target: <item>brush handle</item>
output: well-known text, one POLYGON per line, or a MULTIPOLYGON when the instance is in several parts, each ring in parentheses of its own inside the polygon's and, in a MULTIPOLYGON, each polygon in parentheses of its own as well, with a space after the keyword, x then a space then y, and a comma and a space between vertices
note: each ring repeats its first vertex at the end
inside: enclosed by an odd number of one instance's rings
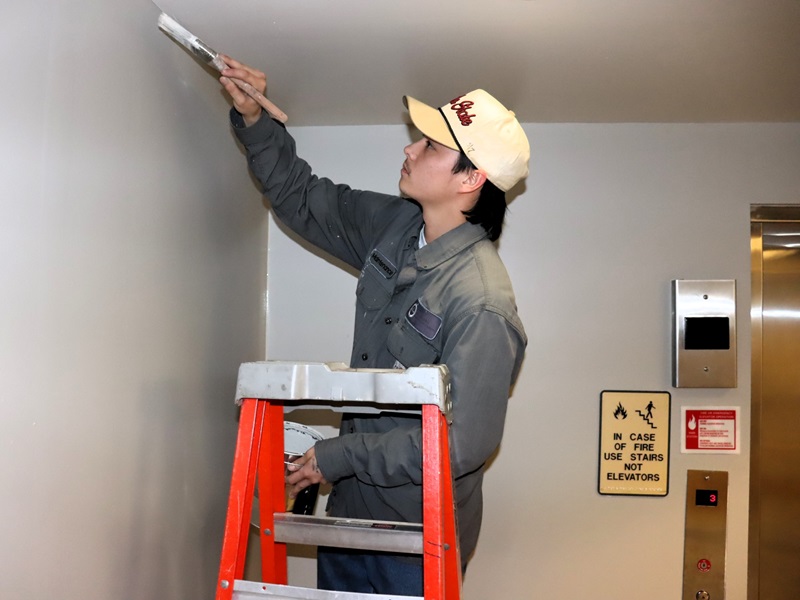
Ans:
POLYGON ((229 77, 238 87, 252 98, 274 118, 282 123, 286 123, 288 119, 287 115, 273 103, 251 85, 248 83, 238 79, 229 77))
MULTIPOLYGON (((229 77, 238 87, 252 98, 274 118, 283 123, 287 122, 288 116, 272 102, 250 84, 240 79, 229 77)), ((228 66, 218 54, 209 48, 210 52, 213 57, 210 62, 220 73, 228 66)))

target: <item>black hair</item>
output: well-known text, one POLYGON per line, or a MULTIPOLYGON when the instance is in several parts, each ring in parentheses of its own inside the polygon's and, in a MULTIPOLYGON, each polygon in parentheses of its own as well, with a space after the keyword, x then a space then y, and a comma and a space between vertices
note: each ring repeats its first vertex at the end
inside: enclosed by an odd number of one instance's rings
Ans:
MULTIPOLYGON (((487 232, 490 240, 495 241, 500 237, 507 208, 505 193, 487 179, 482 186, 479 197, 474 206, 469 211, 462 211, 470 223, 482 225, 487 232)), ((460 155, 453 168, 453 174, 475 170, 476 168, 463 151, 460 155)))

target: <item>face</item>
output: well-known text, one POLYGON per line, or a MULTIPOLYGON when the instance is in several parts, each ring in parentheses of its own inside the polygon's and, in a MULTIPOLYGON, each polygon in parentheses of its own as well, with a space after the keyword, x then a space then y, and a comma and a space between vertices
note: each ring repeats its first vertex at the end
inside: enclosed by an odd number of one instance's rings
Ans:
POLYGON ((451 173, 459 156, 459 152, 427 138, 422 139, 405 147, 404 152, 406 159, 403 163, 399 185, 400 190, 404 196, 414 199, 424 207, 432 203, 448 201, 458 189, 459 183, 464 177, 451 173))

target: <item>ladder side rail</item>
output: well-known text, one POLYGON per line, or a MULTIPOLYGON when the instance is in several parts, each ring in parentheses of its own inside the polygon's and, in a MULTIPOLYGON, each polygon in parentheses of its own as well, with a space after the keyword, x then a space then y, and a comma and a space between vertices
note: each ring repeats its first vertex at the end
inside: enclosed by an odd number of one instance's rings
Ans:
POLYGON ((463 574, 462 570, 457 518, 455 512, 455 483, 452 473, 452 468, 450 460, 449 437, 449 426, 445 415, 440 413, 439 417, 443 433, 440 438, 442 456, 446 458, 442 462, 442 472, 440 480, 443 494, 443 504, 444 532, 445 542, 449 548, 444 566, 445 570, 445 597, 451 600, 460 600, 463 574))
POLYGON ((259 511, 259 535, 261 551, 262 580, 284 585, 288 582, 287 565, 287 547, 285 543, 280 543, 276 540, 274 515, 286 510, 284 475, 285 471, 284 460, 284 445, 283 409, 281 405, 265 399, 262 403, 266 405, 266 421, 262 431, 258 464, 259 511))
POLYGON ((245 482, 243 501, 241 499, 238 510, 237 520, 240 524, 238 544, 236 579, 241 579, 244 573, 250 528, 248 517, 251 511, 257 480, 259 447, 266 419, 266 404, 257 400, 252 400, 256 405, 256 425, 253 431, 253 440, 249 448, 249 458, 247 462, 247 476, 245 482))
POLYGON ((423 406, 423 499, 424 594, 426 599, 441 600, 459 600, 462 586, 462 573, 455 512, 454 485, 450 463, 448 425, 446 417, 434 406, 423 406))
POLYGON ((242 405, 233 466, 224 534, 221 554, 219 575, 217 581, 216 600, 231 600, 232 596, 234 581, 243 578, 247 542, 250 524, 247 517, 251 511, 255 482, 257 452, 254 452, 254 446, 258 443, 263 425, 265 410, 264 404, 255 399, 245 399, 242 405))
POLYGON ((441 467, 443 461, 441 441, 442 436, 440 414, 436 406, 424 405, 422 411, 423 491, 423 573, 424 595, 426 599, 444 600, 444 528, 443 515, 440 509, 444 500, 441 467))

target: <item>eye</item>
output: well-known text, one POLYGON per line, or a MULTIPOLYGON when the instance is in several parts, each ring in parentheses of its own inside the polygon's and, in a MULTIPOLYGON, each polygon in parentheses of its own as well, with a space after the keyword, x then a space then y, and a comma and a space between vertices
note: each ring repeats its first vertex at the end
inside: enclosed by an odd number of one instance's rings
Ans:
POLYGON ((426 143, 425 145, 426 149, 433 149, 435 148, 431 140, 426 138, 426 143))

